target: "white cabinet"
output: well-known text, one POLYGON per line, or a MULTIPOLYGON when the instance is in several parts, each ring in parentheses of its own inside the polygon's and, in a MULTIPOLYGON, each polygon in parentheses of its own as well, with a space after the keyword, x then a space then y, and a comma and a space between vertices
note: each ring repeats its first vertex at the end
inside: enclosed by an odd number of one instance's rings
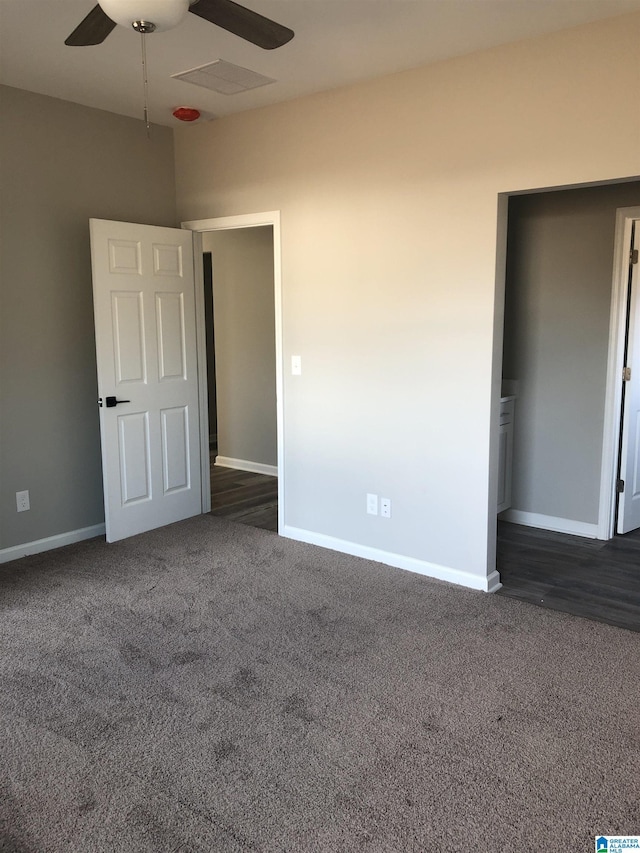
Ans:
POLYGON ((511 396, 501 398, 500 405, 499 448, 498 485, 497 512, 501 512, 511 506, 512 467, 513 445, 513 424, 515 401, 515 397, 511 396))

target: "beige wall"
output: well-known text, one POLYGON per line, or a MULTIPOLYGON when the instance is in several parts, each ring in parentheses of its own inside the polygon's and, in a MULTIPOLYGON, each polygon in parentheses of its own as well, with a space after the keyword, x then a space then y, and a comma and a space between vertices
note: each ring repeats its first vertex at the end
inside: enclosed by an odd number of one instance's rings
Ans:
POLYGON ((518 380, 515 427, 512 506, 514 510, 596 525, 598 522, 616 208, 640 205, 640 182, 519 196, 510 202, 503 375, 518 380))
MULTIPOLYGON (((280 209, 282 221, 284 364, 294 352, 303 355, 304 374, 297 379, 285 373, 284 422, 286 526, 415 560, 430 572, 432 563, 481 582, 493 568, 494 514, 489 512, 491 424, 496 414, 500 356, 494 365, 494 311, 501 330, 501 257, 498 261, 498 301, 495 305, 498 194, 523 189, 606 180, 640 173, 640 107, 628 94, 638 89, 640 16, 634 15, 484 52, 368 83, 176 131, 176 167, 179 216, 189 219, 280 209), (366 491, 392 498, 393 518, 386 521, 365 514, 366 491)), ((501 332, 495 350, 501 355, 501 332)))
POLYGON ((92 217, 176 225, 172 138, 169 129, 154 127, 149 141, 142 122, 7 87, 0 87, 0 233, 3 237, 0 258, 0 552, 15 546, 97 525, 104 521, 102 491, 88 220, 92 217), (29 489, 32 510, 17 514, 15 492, 29 489))
POLYGON ((212 252, 215 343, 218 455, 248 463, 277 466, 275 344, 274 275, 273 227, 265 226, 203 233, 203 250, 212 252))

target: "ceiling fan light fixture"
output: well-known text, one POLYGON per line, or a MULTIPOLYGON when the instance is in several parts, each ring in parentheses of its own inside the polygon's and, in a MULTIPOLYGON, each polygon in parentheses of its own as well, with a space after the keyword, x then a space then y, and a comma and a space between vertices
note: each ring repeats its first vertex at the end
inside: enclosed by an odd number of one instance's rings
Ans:
POLYGON ((264 49, 270 50, 286 44, 294 35, 294 31, 232 0, 100 0, 65 40, 66 46, 79 47, 102 44, 117 25, 131 26, 144 36, 148 33, 167 30, 177 26, 189 10, 201 18, 243 39, 264 49))
POLYGON ((178 25, 186 15, 189 8, 189 0, 100 0, 100 5, 108 17, 113 21, 126 27, 132 26, 140 32, 166 31, 178 25))

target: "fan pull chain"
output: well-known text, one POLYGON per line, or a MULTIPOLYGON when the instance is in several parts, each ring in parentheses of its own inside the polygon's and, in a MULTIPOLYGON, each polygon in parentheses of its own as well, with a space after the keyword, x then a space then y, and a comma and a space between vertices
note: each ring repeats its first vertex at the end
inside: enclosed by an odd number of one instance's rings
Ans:
POLYGON ((142 64, 143 86, 144 112, 144 120, 146 127, 147 138, 150 139, 150 125, 148 113, 148 83, 147 70, 146 47, 146 36, 144 32, 141 32, 141 44, 142 64))

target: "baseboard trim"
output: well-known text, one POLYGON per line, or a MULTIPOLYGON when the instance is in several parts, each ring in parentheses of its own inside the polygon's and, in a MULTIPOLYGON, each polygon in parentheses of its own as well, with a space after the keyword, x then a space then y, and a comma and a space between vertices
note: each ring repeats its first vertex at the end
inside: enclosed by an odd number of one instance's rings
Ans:
POLYGON ((500 519, 513 523, 536 528, 594 539, 598 538, 599 527, 597 523, 589 523, 541 514, 509 509, 500 514, 500 519))
POLYGON ((105 523, 64 533, 0 550, 0 563, 4 563, 27 556, 51 550, 88 539, 105 535, 105 523))
POLYGON ((354 556, 360 557, 419 574, 485 592, 494 592, 501 587, 499 575, 495 570, 486 578, 444 566, 385 551, 303 529, 286 525, 278 531, 281 536, 354 556))
POLYGON ((277 466, 269 465, 261 463, 221 456, 216 456, 214 464, 218 466, 277 477, 278 473, 277 466))
POLYGON ((485 591, 492 593, 497 592, 502 586, 499 572, 495 570, 489 574, 487 578, 487 587, 485 591))

